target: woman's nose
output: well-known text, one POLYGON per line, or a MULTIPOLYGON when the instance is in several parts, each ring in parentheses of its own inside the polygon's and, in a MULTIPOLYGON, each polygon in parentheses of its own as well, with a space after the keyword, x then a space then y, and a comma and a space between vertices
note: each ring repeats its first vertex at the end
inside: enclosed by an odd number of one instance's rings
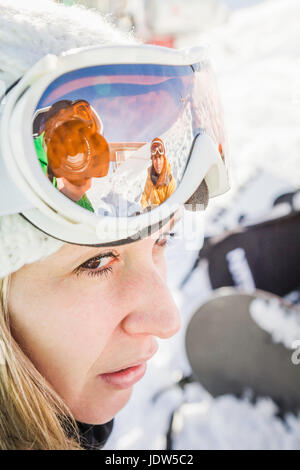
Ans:
POLYGON ((158 270, 154 268, 151 272, 140 274, 135 291, 132 295, 131 302, 131 307, 128 313, 122 322, 122 327, 127 333, 132 335, 141 334, 153 335, 162 338, 167 338, 173 336, 180 328, 181 321, 178 309, 173 299, 170 291, 165 281, 161 276, 158 270))

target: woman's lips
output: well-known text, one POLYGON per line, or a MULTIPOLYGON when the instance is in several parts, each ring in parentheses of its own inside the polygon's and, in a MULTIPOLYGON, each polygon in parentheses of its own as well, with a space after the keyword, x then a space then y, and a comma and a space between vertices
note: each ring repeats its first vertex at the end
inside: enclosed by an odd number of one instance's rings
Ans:
POLYGON ((131 387, 143 377, 146 371, 147 366, 146 362, 141 363, 141 364, 121 370, 116 372, 110 373, 105 373, 100 375, 100 378, 107 383, 117 388, 121 389, 125 389, 131 387))

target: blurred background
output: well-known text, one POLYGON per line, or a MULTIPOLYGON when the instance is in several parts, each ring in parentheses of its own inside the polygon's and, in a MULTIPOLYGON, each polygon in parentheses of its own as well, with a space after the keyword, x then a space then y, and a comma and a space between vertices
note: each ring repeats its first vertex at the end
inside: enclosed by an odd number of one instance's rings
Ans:
POLYGON ((224 108, 230 151, 232 189, 225 195, 209 202, 203 227, 203 214, 195 215, 196 225, 202 228, 193 243, 177 238, 167 250, 168 281, 182 316, 182 329, 172 340, 160 341, 159 353, 150 361, 146 375, 134 388, 130 402, 117 416, 113 432, 105 448, 116 449, 300 449, 300 366, 296 349, 300 344, 300 30, 300 0, 63 0, 64 5, 79 4, 102 11, 108 21, 125 31, 132 32, 140 41, 176 48, 206 44, 217 77, 224 108))

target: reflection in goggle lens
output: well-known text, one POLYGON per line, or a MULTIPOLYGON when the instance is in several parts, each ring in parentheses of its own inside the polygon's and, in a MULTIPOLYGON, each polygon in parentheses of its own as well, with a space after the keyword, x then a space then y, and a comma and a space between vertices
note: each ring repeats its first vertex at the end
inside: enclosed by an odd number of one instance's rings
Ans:
POLYGON ((151 146, 151 155, 155 156, 157 152, 158 153, 161 155, 162 155, 166 152, 165 151, 162 140, 157 138, 153 140, 151 146))
POLYGON ((172 66, 133 64, 89 67, 66 73, 50 84, 39 101, 33 120, 33 135, 36 152, 41 166, 49 181, 62 193, 85 209, 100 215, 131 216, 158 206, 172 195, 180 183, 187 164, 194 137, 203 129, 214 139, 224 159, 225 145, 222 124, 222 117, 213 96, 214 89, 209 90, 206 79, 212 82, 206 66, 172 66), (164 158, 151 158, 157 156, 164 158))

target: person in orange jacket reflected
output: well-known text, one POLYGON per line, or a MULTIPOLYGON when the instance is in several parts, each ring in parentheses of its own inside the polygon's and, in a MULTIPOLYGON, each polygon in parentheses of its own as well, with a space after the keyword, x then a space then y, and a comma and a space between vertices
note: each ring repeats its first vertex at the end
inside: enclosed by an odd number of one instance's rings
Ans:
POLYGON ((171 171, 171 166, 168 162, 165 153, 165 147, 163 141, 159 138, 155 138, 151 143, 151 154, 152 164, 148 169, 148 175, 142 196, 140 202, 143 210, 152 207, 162 204, 176 189, 176 183, 171 171))

